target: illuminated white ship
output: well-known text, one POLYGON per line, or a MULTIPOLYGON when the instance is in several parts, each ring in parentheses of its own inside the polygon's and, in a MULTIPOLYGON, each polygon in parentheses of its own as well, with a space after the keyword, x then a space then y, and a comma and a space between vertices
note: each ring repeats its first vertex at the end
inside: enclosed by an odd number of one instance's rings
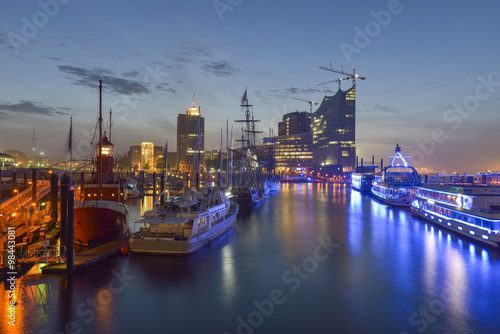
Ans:
POLYGON ((391 205, 398 206, 410 206, 413 199, 414 193, 418 186, 422 185, 420 177, 415 169, 409 165, 409 157, 404 157, 401 153, 401 149, 397 143, 395 151, 395 154, 392 158, 390 166, 386 167, 381 176, 376 176, 374 181, 372 183, 372 194, 377 198, 391 205))
POLYGON ((413 213, 438 225, 481 242, 497 247, 500 245, 500 186, 484 185, 469 183, 426 183, 415 192, 415 198, 412 203, 411 208, 413 213))
POLYGON ((142 218, 134 223, 142 225, 140 231, 131 235, 129 241, 130 251, 138 253, 181 255, 190 254, 204 247, 222 235, 232 227, 237 215, 239 206, 228 199, 221 189, 204 187, 198 190, 185 190, 183 198, 178 198, 164 204, 156 206, 154 210, 146 212, 142 218))

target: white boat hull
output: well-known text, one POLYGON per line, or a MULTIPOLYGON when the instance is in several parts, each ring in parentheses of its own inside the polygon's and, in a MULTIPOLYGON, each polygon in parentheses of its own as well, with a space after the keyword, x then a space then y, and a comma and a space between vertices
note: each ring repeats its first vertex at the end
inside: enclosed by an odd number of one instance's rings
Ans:
POLYGON ((129 240, 129 245, 131 252, 136 253, 150 254, 183 255, 187 255, 196 252, 218 238, 226 232, 231 229, 236 218, 238 210, 231 210, 227 218, 213 226, 206 232, 197 236, 193 239, 181 240, 175 240, 174 238, 164 237, 143 236, 138 232, 131 236, 129 240))
POLYGON ((421 208, 417 208, 414 206, 412 206, 412 213, 434 224, 456 233, 475 240, 485 244, 499 248, 500 246, 500 235, 488 233, 488 231, 479 227, 470 224, 466 224, 457 220, 453 219, 446 218, 434 213, 427 212, 421 208))

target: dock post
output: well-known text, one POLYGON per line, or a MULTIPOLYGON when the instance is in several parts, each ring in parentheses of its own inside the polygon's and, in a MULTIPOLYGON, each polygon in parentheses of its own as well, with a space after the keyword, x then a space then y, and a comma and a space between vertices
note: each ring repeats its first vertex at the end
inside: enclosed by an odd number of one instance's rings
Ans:
POLYGON ((51 177, 51 201, 52 217, 56 222, 58 219, 58 179, 56 174, 52 172, 51 177))
POLYGON ((17 189, 16 186, 17 181, 16 180, 16 171, 14 170, 12 174, 12 178, 11 183, 12 181, 12 196, 15 196, 15 190, 17 189))
POLYGON ((68 213, 68 193, 70 186, 70 180, 69 175, 65 173, 61 179, 61 211, 60 215, 61 219, 60 229, 61 239, 61 252, 64 247, 68 248, 67 247, 68 213))
POLYGON ((165 203, 165 192, 163 192, 165 189, 165 175, 163 172, 160 177, 160 186, 163 193, 162 192, 161 199, 161 204, 164 205, 165 203))
POLYGON ((37 191, 36 182, 37 184, 36 175, 36 169, 32 169, 32 203, 36 203, 36 195, 37 191))
POLYGON ((144 171, 140 171, 140 185, 142 193, 144 191, 145 181, 145 176, 144 171))
POLYGON ((156 181, 156 172, 153 172, 153 199, 157 198, 156 197, 157 192, 156 181))
POLYGON ((67 223, 68 221, 67 230, 67 259, 66 263, 67 273, 67 277, 70 278, 73 276, 74 262, 74 203, 74 190, 70 189, 67 193, 68 208, 67 223))

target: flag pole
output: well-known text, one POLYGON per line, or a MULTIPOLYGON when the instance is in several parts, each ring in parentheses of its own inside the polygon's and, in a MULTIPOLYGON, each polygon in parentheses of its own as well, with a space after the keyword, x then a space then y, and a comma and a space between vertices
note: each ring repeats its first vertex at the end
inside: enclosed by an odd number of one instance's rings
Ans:
POLYGON ((70 181, 72 184, 72 117, 70 117, 70 132, 69 137, 70 135, 69 142, 70 160, 70 181))

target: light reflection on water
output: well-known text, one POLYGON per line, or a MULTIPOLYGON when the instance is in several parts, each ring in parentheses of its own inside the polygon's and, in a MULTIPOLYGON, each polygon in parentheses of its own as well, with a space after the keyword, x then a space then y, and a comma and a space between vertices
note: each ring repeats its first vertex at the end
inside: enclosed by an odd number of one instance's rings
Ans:
MULTIPOLYGON (((111 333, 164 332, 167 328, 170 333, 237 333, 238 317, 246 320, 256 309, 254 302, 269 300, 271 291, 281 290, 286 298, 284 304, 274 305, 274 312, 254 331, 263 333, 308 332, 313 328, 318 332, 359 333, 417 332, 419 328, 408 321, 409 317, 423 307, 442 304, 443 308, 427 328, 426 332, 494 332, 500 325, 497 314, 500 291, 495 288, 500 274, 499 252, 485 248, 411 216, 408 209, 392 208, 342 185, 284 183, 281 193, 273 195, 258 207, 240 213, 233 229, 208 247, 188 257, 147 256, 134 254, 109 259, 76 277, 69 287, 60 275, 34 276, 17 280, 19 300, 17 310, 18 330, 27 333, 64 332, 67 324, 73 324, 84 333, 111 333), (305 259, 312 258, 319 239, 324 240, 328 237, 339 246, 305 278, 294 275, 300 284, 295 291, 283 279, 283 275, 295 268, 301 267, 305 259), (130 276, 122 290, 110 294, 110 284, 122 272, 130 276)), ((152 197, 130 201, 130 225, 152 206, 152 197)), ((0 292, 0 333, 16 333, 6 322, 7 292, 3 285, 0 292)))

